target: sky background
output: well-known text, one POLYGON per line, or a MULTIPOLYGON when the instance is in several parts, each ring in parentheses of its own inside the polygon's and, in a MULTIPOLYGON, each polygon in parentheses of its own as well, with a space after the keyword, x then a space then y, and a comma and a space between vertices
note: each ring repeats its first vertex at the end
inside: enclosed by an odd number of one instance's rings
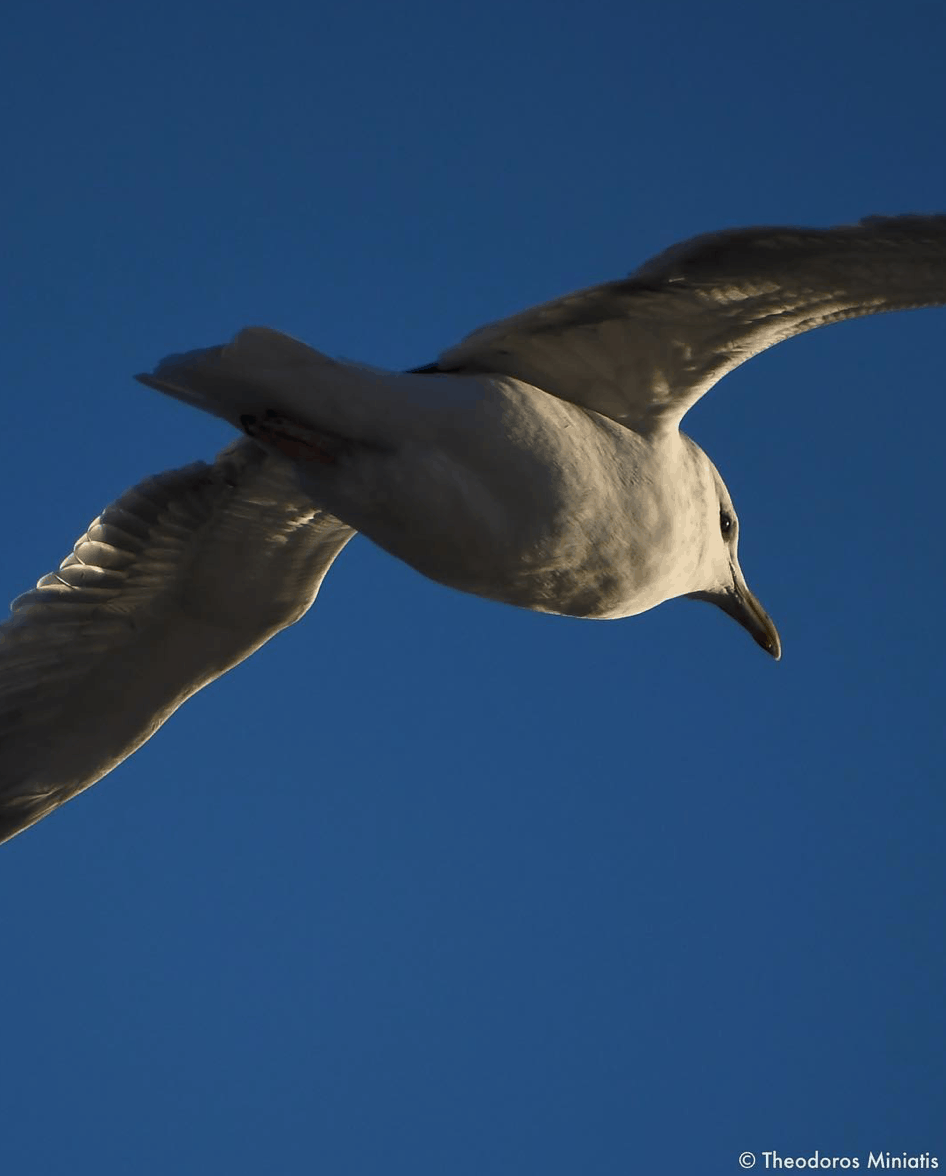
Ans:
MULTIPOLYGON (((740 1152, 860 1157, 881 1150, 946 1156, 946 877, 944 835, 942 439, 944 311, 924 311, 847 323, 779 346, 725 379, 686 420, 726 478, 741 517, 743 569, 783 634, 784 660, 775 665, 722 612, 681 600, 629 621, 594 623, 529 614, 439 588, 358 538, 342 554, 308 617, 189 703, 145 747, 97 787, 0 850, 0 1003, 8 1012, 0 1055, 1 1154, 9 1176, 151 1173, 490 1174, 737 1173, 740 1152)), ((5 519, 0 598, 11 599, 58 563, 101 508, 143 476, 215 454, 229 429, 131 381, 167 352, 218 343, 249 322, 274 325, 334 354, 398 369, 426 362, 473 327, 574 288, 621 276, 652 254, 697 232, 758 222, 829 225, 872 213, 946 210, 942 4, 642 5, 619 3, 192 3, 75 5, 54 1, 8 12, 1 51, 5 321, 1 490, 5 519)))

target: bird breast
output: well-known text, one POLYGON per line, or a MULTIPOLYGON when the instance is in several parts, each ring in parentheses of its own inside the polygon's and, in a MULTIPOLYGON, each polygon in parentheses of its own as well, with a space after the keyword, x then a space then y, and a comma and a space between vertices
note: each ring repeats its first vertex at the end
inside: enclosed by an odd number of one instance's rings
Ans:
POLYGON ((467 376, 467 396, 446 398, 439 420, 434 412, 413 435, 402 438, 392 453, 360 452, 335 473, 315 470, 313 496, 339 517, 427 577, 469 593, 539 611, 601 619, 621 617, 646 610, 667 597, 666 570, 684 524, 679 502, 668 500, 666 477, 660 476, 666 448, 598 414, 566 402, 512 378, 467 376))

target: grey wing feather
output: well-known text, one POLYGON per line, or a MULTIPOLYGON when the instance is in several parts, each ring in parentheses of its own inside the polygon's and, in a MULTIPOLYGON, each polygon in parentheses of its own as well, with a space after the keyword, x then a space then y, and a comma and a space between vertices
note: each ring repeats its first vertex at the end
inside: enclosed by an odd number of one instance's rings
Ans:
POLYGON ((150 478, 122 495, 95 520, 59 569, 12 603, 12 616, 0 628, 0 842, 15 834, 103 776, 151 736, 182 702, 304 614, 314 599, 326 571, 355 531, 314 506, 299 490, 289 464, 242 439, 224 450, 212 465, 199 463, 150 478))
POLYGON ((946 303, 946 215, 870 217, 857 224, 824 229, 766 227, 729 230, 693 238, 652 258, 628 278, 574 293, 477 330, 439 357, 438 370, 485 371, 512 375, 557 396, 638 428, 652 421, 677 423, 690 406, 727 372, 770 346, 810 329, 852 317, 946 303))

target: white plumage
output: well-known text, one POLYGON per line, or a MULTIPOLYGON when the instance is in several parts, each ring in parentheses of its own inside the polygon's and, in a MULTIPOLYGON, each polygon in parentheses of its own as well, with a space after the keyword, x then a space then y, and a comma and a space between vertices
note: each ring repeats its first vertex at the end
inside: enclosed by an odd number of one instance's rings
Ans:
POLYGON ((306 612, 333 560, 357 529, 431 578, 463 590, 537 610, 600 618, 626 617, 681 594, 713 601, 737 619, 770 654, 780 654, 776 629, 745 583, 737 558, 738 524, 728 491, 708 457, 677 428, 686 410, 728 370, 775 343, 811 328, 858 315, 946 302, 946 216, 879 218, 828 230, 773 228, 735 230, 696 238, 655 257, 628 279, 581 291, 477 330, 426 369, 390 374, 335 361, 275 331, 249 327, 228 345, 168 358, 144 382, 230 421, 247 434, 215 459, 146 480, 105 509, 57 571, 13 603, 12 617, 0 627, 0 839, 12 836, 103 776, 151 735, 184 700, 306 612))

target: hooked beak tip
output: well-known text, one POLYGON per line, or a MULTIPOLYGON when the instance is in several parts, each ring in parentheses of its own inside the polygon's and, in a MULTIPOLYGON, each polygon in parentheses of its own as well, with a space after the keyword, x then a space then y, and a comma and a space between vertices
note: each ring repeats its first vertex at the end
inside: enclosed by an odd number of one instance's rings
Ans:
POLYGON ((776 661, 780 660, 782 651, 780 638, 777 628, 760 603, 745 584, 740 575, 734 578, 733 586, 723 591, 695 593, 691 595, 695 598, 705 600, 714 604, 725 612, 750 634, 756 643, 776 661))

